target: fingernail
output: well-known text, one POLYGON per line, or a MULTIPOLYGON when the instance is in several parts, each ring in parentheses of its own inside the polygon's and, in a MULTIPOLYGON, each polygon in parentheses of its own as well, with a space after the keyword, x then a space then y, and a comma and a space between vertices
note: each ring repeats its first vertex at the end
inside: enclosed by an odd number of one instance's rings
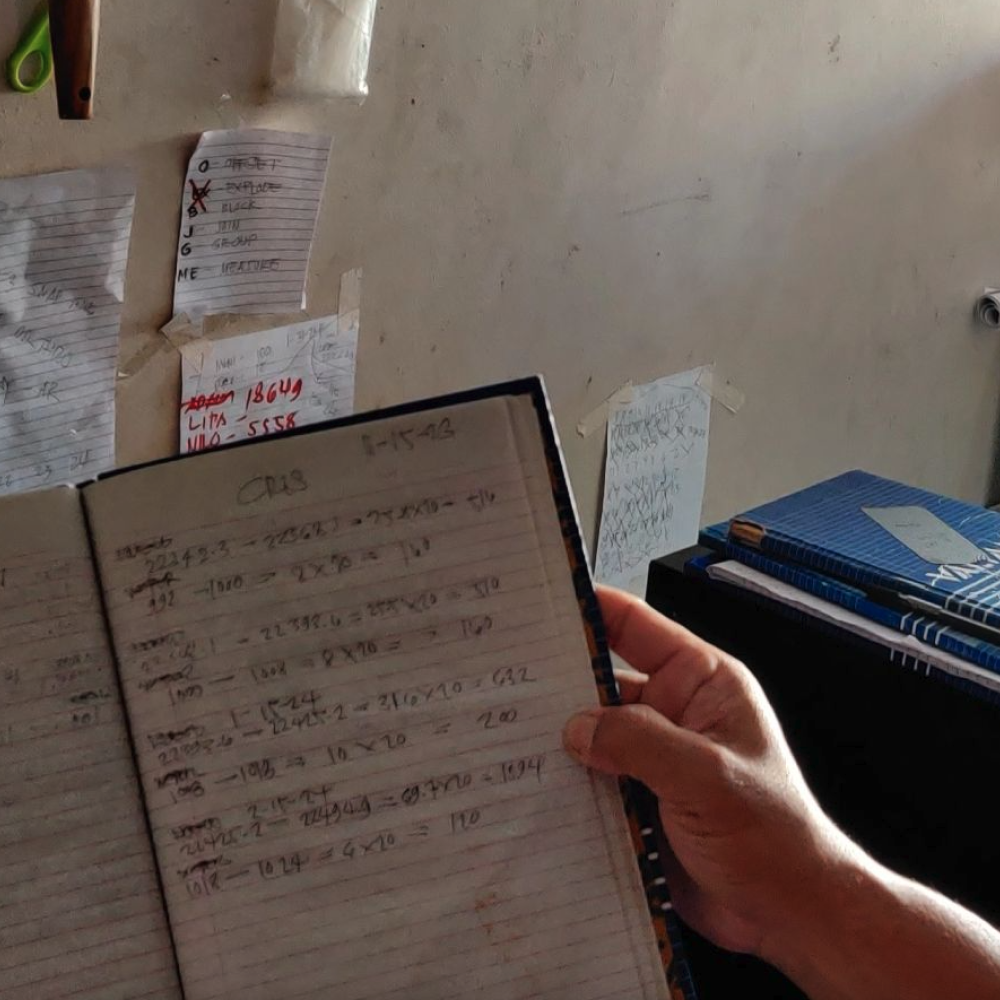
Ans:
POLYGON ((572 755, 585 764, 589 757, 599 719, 597 713, 590 711, 585 711, 577 714, 570 718, 563 729, 563 741, 565 749, 572 755))

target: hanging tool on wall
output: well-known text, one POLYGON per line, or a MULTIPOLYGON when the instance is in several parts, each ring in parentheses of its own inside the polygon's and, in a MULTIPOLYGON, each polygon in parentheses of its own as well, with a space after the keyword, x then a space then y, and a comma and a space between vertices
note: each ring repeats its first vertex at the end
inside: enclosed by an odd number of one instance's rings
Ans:
POLYGON ((50 37, 48 6, 46 2, 39 10, 28 26, 6 63, 6 72, 8 83, 13 90, 25 94, 34 93, 43 88, 51 78, 53 70, 53 61, 50 37))
POLYGON ((57 98, 60 118, 76 120, 91 119, 93 104, 100 0, 49 0, 32 21, 7 63, 7 78, 11 87, 20 93, 33 93, 43 88, 55 71, 57 98))
POLYGON ((59 114, 62 119, 88 120, 92 117, 99 24, 100 0, 49 0, 50 27, 59 114))

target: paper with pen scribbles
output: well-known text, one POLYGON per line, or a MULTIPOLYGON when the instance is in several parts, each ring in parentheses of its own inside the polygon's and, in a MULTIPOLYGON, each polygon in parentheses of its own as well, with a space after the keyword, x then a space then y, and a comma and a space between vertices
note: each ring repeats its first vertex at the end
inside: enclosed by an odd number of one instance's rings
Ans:
POLYGON ((617 785, 580 767, 563 751, 560 732, 568 714, 599 701, 534 400, 507 395, 212 452, 97 482, 85 496, 187 1000, 478 998, 504 1000, 623 997, 665 1000, 667 987, 617 785))
POLYGON ((697 542, 706 475, 711 397, 703 386, 704 367, 633 388, 631 402, 615 404, 608 420, 604 494, 594 577, 600 582, 644 595, 649 562, 697 542))
POLYGON ((81 480, 114 467, 114 397, 119 328, 135 196, 134 180, 128 169, 110 169, 73 171, 0 181, 0 495, 81 480))
POLYGON ((182 393, 180 415, 180 441, 182 454, 201 451, 224 444, 263 437, 277 432, 352 414, 354 410, 354 391, 359 315, 356 311, 343 316, 332 316, 274 329, 216 341, 200 341, 182 349, 182 393))

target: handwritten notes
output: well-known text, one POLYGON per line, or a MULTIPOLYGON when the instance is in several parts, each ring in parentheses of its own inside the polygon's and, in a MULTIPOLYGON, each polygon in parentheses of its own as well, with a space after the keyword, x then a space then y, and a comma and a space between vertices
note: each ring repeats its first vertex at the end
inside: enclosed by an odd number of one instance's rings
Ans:
POLYGON ((643 594, 649 561, 695 543, 698 534, 706 472, 711 397, 704 387, 703 368, 632 388, 630 402, 615 404, 609 414, 604 496, 594 576, 601 582, 643 594))
POLYGON ((298 998, 549 998, 666 997, 666 988, 616 786, 577 767, 561 749, 560 731, 567 714, 598 699, 532 400, 522 396, 491 399, 198 456, 98 483, 86 495, 187 1000, 298 998))
POLYGON ((77 171, 0 181, 0 495, 78 480, 114 467, 114 392, 119 326, 134 204, 134 182, 128 170, 110 169, 77 171))
MULTIPOLYGON (((189 453, 352 414, 354 409, 354 385, 360 311, 355 306, 343 314, 223 340, 200 340, 183 348, 180 436, 182 452, 189 453)), ((358 272, 345 275, 344 286, 352 284, 358 272)))
POLYGON ((127 1000, 139 996, 153 1000, 181 1000, 166 924, 104 626, 77 492, 67 488, 0 500, 0 732, 0 994, 6 1000, 127 1000))
POLYGON ((208 313, 290 313, 305 308, 305 288, 310 253, 332 144, 329 137, 253 129, 206 132, 191 159, 185 182, 174 297, 174 314, 185 313, 195 321, 208 313))

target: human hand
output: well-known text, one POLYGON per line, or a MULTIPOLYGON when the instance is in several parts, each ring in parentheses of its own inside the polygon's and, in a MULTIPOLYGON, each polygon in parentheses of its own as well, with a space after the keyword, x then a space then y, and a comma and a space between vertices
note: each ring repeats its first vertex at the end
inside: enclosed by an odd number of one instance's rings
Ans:
POLYGON ((823 813, 808 789, 761 688, 743 664, 655 612, 648 605, 620 591, 600 587, 599 596, 612 648, 635 669, 616 672, 624 706, 583 712, 569 720, 563 733, 567 751, 587 766, 612 775, 628 775, 643 782, 659 799, 661 819, 675 857, 664 860, 675 908, 690 925, 721 946, 735 951, 769 954, 769 940, 786 933, 815 903, 814 894, 825 870, 854 847, 823 813))
POLYGON ((584 764, 605 773, 635 777, 655 792, 674 857, 663 860, 676 909, 689 924, 725 949, 755 953, 782 969, 814 1000, 984 1000, 1000 996, 1000 932, 948 899, 879 865, 828 820, 809 791, 762 690, 744 666, 627 594, 601 587, 599 594, 612 648, 636 669, 617 673, 624 706, 586 711, 571 718, 563 731, 566 749, 584 764))

